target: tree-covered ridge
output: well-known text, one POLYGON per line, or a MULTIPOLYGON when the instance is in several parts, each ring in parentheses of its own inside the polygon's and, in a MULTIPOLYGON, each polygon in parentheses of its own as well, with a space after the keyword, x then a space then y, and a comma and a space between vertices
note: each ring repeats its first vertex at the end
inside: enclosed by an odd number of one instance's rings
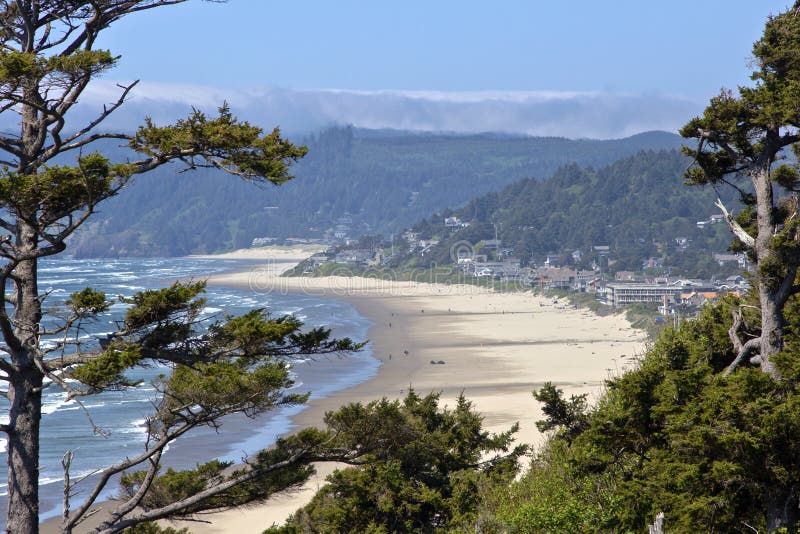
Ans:
POLYGON ((231 181, 221 184, 216 170, 199 169, 190 174, 176 174, 176 169, 164 169, 138 179, 127 191, 124 201, 112 200, 104 204, 101 215, 75 244, 75 253, 89 256, 120 255, 175 255, 220 251, 249 246, 254 237, 320 237, 349 213, 352 238, 365 233, 399 233, 403 228, 436 211, 456 207, 485 192, 495 191, 517 180, 528 177, 545 178, 564 165, 575 162, 583 166, 601 166, 644 149, 678 148, 679 137, 663 132, 653 132, 619 140, 600 141, 494 135, 417 134, 333 128, 303 140, 310 152, 292 168, 298 180, 269 191, 269 195, 255 195, 247 185, 231 181))
POLYGON ((434 252, 421 261, 449 263, 451 246, 458 241, 474 243, 495 238, 495 228, 504 248, 511 248, 522 260, 534 259, 541 261, 546 254, 561 254, 564 262, 572 261, 570 253, 581 249, 584 263, 592 261, 591 247, 610 245, 610 258, 616 269, 641 270, 641 259, 650 257, 667 258, 671 265, 691 267, 698 276, 706 265, 697 264, 697 256, 691 250, 724 252, 731 238, 722 223, 698 229, 697 223, 716 213, 713 191, 685 187, 683 174, 690 162, 676 150, 666 151, 645 151, 600 168, 583 167, 573 164, 562 167, 551 178, 542 181, 531 179, 520 180, 498 192, 478 197, 459 209, 445 211, 412 226, 422 237, 442 239, 434 252), (454 216, 471 225, 454 232, 445 227, 444 217, 454 216), (687 237, 691 244, 690 250, 680 250, 675 238, 687 237))

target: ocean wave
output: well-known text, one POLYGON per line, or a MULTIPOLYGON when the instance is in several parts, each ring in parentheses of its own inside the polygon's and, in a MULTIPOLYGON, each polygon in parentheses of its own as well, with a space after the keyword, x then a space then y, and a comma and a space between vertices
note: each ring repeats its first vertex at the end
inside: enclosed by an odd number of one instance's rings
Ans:
POLYGON ((138 419, 131 422, 124 427, 117 429, 117 434, 146 434, 147 432, 146 419, 138 419))
POLYGON ((58 408, 58 411, 61 412, 72 411, 76 411, 81 409, 81 408, 76 402, 76 406, 71 406, 63 405, 58 408))
POLYGON ((67 399, 68 396, 66 392, 62 392, 55 394, 51 394, 44 397, 41 411, 43 415, 48 414, 52 414, 64 406, 68 406, 76 402, 74 399, 67 399))
POLYGON ((41 266, 38 271, 41 273, 57 272, 55 273, 64 272, 79 272, 92 273, 97 272, 93 269, 87 269, 81 265, 62 265, 60 266, 41 266))
POLYGON ((116 281, 120 281, 125 282, 137 280, 141 277, 133 273, 111 273, 110 276, 116 281))
POLYGON ((40 285, 57 284, 81 284, 87 282, 87 278, 58 278, 54 279, 45 279, 39 280, 40 285))

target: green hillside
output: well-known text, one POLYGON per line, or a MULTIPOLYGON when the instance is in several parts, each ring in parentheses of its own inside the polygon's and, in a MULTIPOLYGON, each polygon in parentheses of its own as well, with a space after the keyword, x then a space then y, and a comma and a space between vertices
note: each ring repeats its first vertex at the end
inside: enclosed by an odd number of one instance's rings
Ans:
POLYGON ((109 200, 100 207, 101 214, 76 239, 71 248, 78 256, 159 255, 165 256, 224 251, 249 245, 255 237, 321 237, 335 226, 338 219, 349 215, 351 236, 367 233, 395 233, 435 211, 456 207, 481 194, 500 189, 525 177, 546 178, 563 165, 601 166, 646 149, 675 148, 681 143, 676 135, 663 132, 651 132, 619 140, 576 140, 498 135, 417 134, 392 131, 370 131, 336 127, 305 139, 310 154, 293 168, 298 178, 280 187, 261 190, 206 168, 177 175, 177 168, 165 169, 140 177, 121 197, 109 200))
MULTIPOLYGON (((686 187, 682 176, 689 162, 678 152, 662 150, 642 152, 598 169, 572 164, 562 167, 548 180, 523 179, 497 192, 477 197, 459 209, 443 211, 416 224, 413 228, 421 238, 437 239, 441 242, 424 257, 409 255, 397 260, 419 266, 451 263, 450 251, 456 243, 464 241, 480 247, 480 242, 500 237, 503 248, 510 249, 525 262, 529 260, 542 261, 547 254, 559 255, 561 264, 588 265, 595 257, 592 246, 609 246, 611 264, 616 269, 641 270, 643 258, 655 257, 693 274, 703 274, 703 261, 710 262, 710 252, 724 252, 731 239, 725 224, 712 224, 700 229, 696 223, 716 214, 714 189, 686 187), (470 226, 453 231, 445 227, 444 217, 456 216, 470 226), (572 252, 581 250, 582 260, 572 260, 572 252), (687 238, 686 244, 678 245, 677 238, 687 238)), ((729 196, 724 199, 731 204, 736 201, 729 196)))

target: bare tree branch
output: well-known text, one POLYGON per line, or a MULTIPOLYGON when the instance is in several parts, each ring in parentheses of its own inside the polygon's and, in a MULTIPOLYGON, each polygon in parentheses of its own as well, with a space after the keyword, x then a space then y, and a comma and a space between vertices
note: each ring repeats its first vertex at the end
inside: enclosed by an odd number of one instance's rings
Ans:
POLYGON ((746 246, 751 249, 755 250, 755 239, 747 233, 728 211, 718 196, 715 204, 722 212, 730 229, 739 240, 746 246))
POLYGON ((126 459, 106 469, 101 473, 100 478, 91 491, 86 499, 65 524, 62 524, 62 529, 66 530, 74 528, 88 517, 87 513, 108 483, 113 476, 139 464, 146 461, 162 451, 170 443, 193 428, 185 425, 176 430, 168 433, 159 440, 154 446, 135 457, 126 459))
POLYGON ((138 506, 150 488, 159 470, 159 463, 162 452, 160 449, 154 456, 148 459, 149 467, 145 476, 139 488, 131 498, 121 504, 111 512, 110 517, 106 522, 112 524, 129 513, 138 506))

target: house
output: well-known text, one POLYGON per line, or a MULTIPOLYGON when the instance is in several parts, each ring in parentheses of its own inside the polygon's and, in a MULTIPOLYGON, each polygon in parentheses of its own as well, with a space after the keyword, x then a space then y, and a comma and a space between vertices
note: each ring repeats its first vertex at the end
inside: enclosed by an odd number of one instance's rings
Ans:
POLYGON ((643 268, 647 269, 648 268, 652 269, 659 268, 663 267, 663 259, 655 257, 650 257, 643 262, 643 268))
POLYGON ((708 226, 721 223, 725 220, 723 215, 719 214, 714 214, 716 215, 711 215, 708 219, 701 221, 696 222, 697 227, 702 229, 708 226))
POLYGON ((350 230, 349 226, 343 224, 335 225, 334 232, 334 237, 337 239, 345 239, 347 236, 350 230))
POLYGON ((676 239, 675 237, 675 242, 679 250, 684 250, 689 247, 688 246, 691 241, 689 238, 685 237, 677 237, 676 239))
POLYGON ((676 303, 674 297, 666 295, 662 297, 662 302, 658 309, 658 313, 663 316, 674 315, 675 313, 675 305, 676 303))
POLYGON ((288 246, 311 244, 313 240, 309 238, 288 237, 284 240, 284 244, 288 246))
POLYGON ((747 259, 745 254, 735 254, 717 253, 713 253, 713 259, 721 266, 727 263, 736 263, 740 267, 744 269, 747 268, 747 259))
POLYGON ((748 279, 742 276, 737 275, 727 277, 724 283, 724 287, 728 287, 730 289, 746 290, 750 287, 750 283, 748 279))
POLYGON ((346 250, 336 254, 334 260, 336 263, 356 265, 366 265, 371 261, 373 261, 374 255, 371 250, 359 249, 354 250, 346 250))
POLYGON ((702 306, 718 298, 719 297, 719 293, 715 291, 693 291, 686 293, 681 293, 680 297, 681 303, 689 306, 698 307, 702 306))
POLYGON ((423 256, 430 252, 439 242, 439 240, 418 240, 417 246, 421 248, 419 252, 420 255, 423 256))
POLYGON ((588 293, 597 294, 602 293, 605 289, 605 281, 601 278, 595 276, 588 280, 587 280, 584 291, 588 293))
POLYGON ((445 227, 453 231, 469 226, 469 223, 461 221, 458 217, 448 217, 444 219, 445 227))
POLYGON ((596 277, 594 271, 576 271, 571 269, 561 268, 544 268, 536 270, 531 279, 531 285, 537 285, 545 289, 558 289, 576 291, 584 291, 589 283, 596 277))
POLYGON ((543 266, 548 269, 558 268, 560 265, 560 256, 556 254, 548 254, 545 259, 543 266))
POLYGON ((307 263, 313 266, 317 267, 325 263, 331 262, 335 256, 325 252, 321 252, 315 254, 308 258, 307 263))
POLYGON ((251 243, 251 247, 261 247, 275 244, 277 241, 277 237, 258 237, 253 239, 251 243))

